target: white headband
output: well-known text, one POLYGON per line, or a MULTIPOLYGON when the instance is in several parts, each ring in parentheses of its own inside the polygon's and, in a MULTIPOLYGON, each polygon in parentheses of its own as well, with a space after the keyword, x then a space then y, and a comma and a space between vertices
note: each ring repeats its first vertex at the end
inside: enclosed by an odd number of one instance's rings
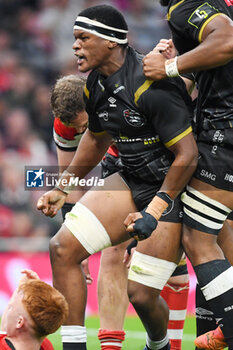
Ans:
POLYGON ((76 19, 73 29, 80 29, 91 33, 104 39, 116 42, 120 44, 126 44, 128 41, 126 35, 129 31, 109 26, 95 20, 92 20, 86 17, 80 16, 79 15, 76 19))

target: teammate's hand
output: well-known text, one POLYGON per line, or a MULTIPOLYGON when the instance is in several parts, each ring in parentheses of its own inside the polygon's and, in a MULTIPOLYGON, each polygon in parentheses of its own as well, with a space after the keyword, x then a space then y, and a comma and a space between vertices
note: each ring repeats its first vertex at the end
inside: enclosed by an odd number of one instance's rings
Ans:
POLYGON ((91 285, 93 281, 93 278, 90 273, 89 267, 88 258, 84 260, 83 260, 81 264, 82 266, 83 271, 85 275, 86 283, 89 285, 91 285))
POLYGON ((170 59, 174 58, 177 54, 177 52, 173 42, 172 39, 161 39, 159 43, 158 43, 154 49, 157 53, 158 50, 166 59, 170 59))
POLYGON ((124 222, 124 224, 126 227, 126 231, 129 232, 130 236, 137 240, 138 241, 143 240, 149 237, 155 229, 156 228, 158 223, 156 219, 150 214, 146 212, 145 213, 145 208, 143 211, 134 213, 130 213, 127 217, 124 222))
POLYGON ((19 282, 19 286, 22 282, 23 283, 30 279, 35 279, 40 280, 40 279, 38 275, 35 271, 28 269, 25 269, 21 270, 21 272, 23 275, 20 280, 19 282))
POLYGON ((46 216, 54 217, 57 213, 60 208, 64 205, 66 198, 67 195, 58 189, 54 188, 53 190, 47 192, 42 196, 39 199, 37 203, 37 209, 42 211, 46 216))
POLYGON ((156 81, 161 80, 167 77, 165 69, 165 64, 166 58, 156 49, 154 49, 154 50, 148 53, 143 59, 143 68, 145 76, 148 78, 156 81))
POLYGON ((134 252, 136 248, 138 241, 134 239, 133 239, 126 248, 125 253, 124 251, 123 263, 127 265, 126 266, 128 269, 130 266, 131 259, 132 255, 134 252))

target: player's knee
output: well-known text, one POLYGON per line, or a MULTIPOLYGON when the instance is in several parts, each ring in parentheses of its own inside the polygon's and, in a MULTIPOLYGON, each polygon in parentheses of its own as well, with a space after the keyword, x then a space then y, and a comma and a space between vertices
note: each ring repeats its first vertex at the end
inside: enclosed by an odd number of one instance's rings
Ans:
POLYGON ((50 240, 49 249, 50 253, 50 257, 52 265, 56 264, 57 265, 66 266, 74 264, 81 263, 82 259, 78 257, 80 256, 80 255, 77 248, 74 244, 71 244, 70 236, 68 235, 61 234, 63 230, 63 228, 61 228, 59 232, 50 240))
POLYGON ((174 271, 176 267, 175 263, 164 260, 154 257, 143 254, 137 251, 135 251, 133 255, 130 267, 128 278, 129 278, 128 291, 129 299, 136 309, 140 308, 141 304, 145 309, 145 305, 151 304, 151 300, 157 297, 174 271))
POLYGON ((103 266, 115 266, 122 262, 123 257, 125 249, 125 247, 122 248, 122 245, 118 245, 116 246, 108 247, 107 249, 103 250, 101 258, 101 263, 105 265, 103 266))
POLYGON ((154 303, 155 302, 155 298, 159 296, 159 292, 155 293, 155 290, 151 290, 147 287, 143 285, 140 285, 136 283, 129 281, 128 288, 128 296, 131 303, 137 311, 142 309, 146 311, 151 309, 151 301, 152 299, 154 303))

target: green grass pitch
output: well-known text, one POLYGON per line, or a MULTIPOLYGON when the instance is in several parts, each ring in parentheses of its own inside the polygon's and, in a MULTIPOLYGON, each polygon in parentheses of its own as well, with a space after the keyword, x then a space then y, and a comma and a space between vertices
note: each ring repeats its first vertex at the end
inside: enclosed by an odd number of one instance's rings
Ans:
MULTIPOLYGON (((127 316, 124 329, 126 333, 126 340, 124 341, 122 349, 125 350, 143 350, 145 343, 145 334, 144 329, 140 321, 137 317, 131 316, 127 316)), ((87 317, 86 322, 88 342, 87 344, 88 350, 100 350, 99 340, 98 342, 97 334, 99 326, 99 320, 97 316, 90 316, 92 317, 87 317)), ((185 323, 184 332, 182 346, 182 350, 191 350, 195 349, 193 342, 195 338, 195 317, 191 316, 187 316, 185 323)), ((49 338, 54 346, 55 350, 62 350, 61 341, 59 331, 49 336, 49 338)))

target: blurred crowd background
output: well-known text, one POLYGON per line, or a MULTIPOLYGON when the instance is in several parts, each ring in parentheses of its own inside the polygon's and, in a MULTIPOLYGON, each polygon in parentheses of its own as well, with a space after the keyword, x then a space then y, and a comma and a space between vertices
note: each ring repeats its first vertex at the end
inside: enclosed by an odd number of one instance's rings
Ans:
POLYGON ((165 12, 157 0, 122 0, 104 1, 82 0, 0 0, 0 243, 0 251, 19 251, 48 250, 48 240, 57 230, 62 222, 60 214, 55 219, 46 218, 36 210, 36 201, 42 192, 25 190, 25 166, 55 165, 57 161, 55 148, 52 137, 53 119, 50 106, 50 95, 51 87, 60 76, 68 74, 78 74, 75 57, 72 50, 73 36, 73 24, 78 13, 84 8, 102 3, 113 5, 122 11, 129 25, 129 44, 144 54, 149 52, 161 38, 170 36, 165 16, 165 12))

